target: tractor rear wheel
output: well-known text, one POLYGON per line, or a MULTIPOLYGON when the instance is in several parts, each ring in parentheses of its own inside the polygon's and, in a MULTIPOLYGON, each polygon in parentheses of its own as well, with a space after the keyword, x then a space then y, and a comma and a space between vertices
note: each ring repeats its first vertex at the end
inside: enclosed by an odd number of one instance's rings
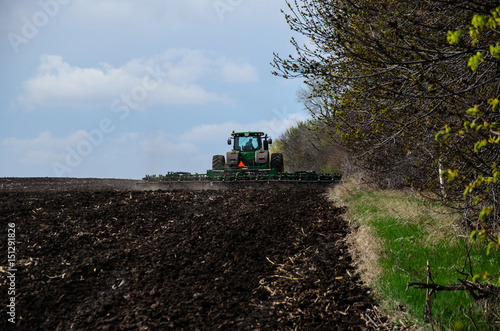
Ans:
POLYGON ((271 156, 271 169, 275 169, 278 172, 283 172, 284 170, 284 166, 283 155, 280 153, 273 153, 271 156))
POLYGON ((215 155, 213 156, 212 165, 212 170, 223 170, 225 166, 225 159, 224 155, 215 155))

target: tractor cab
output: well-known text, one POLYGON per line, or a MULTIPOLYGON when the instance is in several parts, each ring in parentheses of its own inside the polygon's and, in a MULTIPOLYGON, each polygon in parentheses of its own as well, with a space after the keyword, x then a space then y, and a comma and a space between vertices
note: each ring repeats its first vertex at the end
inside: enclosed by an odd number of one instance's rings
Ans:
POLYGON ((237 133, 233 131, 232 137, 228 138, 228 145, 233 144, 233 151, 246 152, 251 152, 259 150, 268 150, 270 146, 268 145, 272 143, 272 139, 262 132, 241 132, 237 133))
POLYGON ((223 155, 213 155, 212 170, 217 170, 232 171, 236 170, 241 171, 268 171, 273 169, 277 172, 283 172, 283 159, 281 153, 274 153, 271 155, 269 151, 269 145, 272 144, 272 140, 268 135, 263 132, 254 132, 250 131, 244 132, 237 132, 233 131, 227 141, 228 145, 233 145, 232 150, 223 155))
POLYGON ((240 137, 235 137, 234 145, 234 149, 236 150, 243 151, 254 151, 258 149, 261 149, 261 138, 259 137, 247 136, 249 137, 242 136, 240 137))

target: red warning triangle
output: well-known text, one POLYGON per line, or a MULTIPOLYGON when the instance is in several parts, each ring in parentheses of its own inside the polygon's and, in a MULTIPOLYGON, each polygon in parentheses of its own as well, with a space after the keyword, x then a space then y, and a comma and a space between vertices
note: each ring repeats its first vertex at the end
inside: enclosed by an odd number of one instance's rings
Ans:
POLYGON ((238 166, 239 167, 245 167, 244 163, 241 161, 240 162, 238 166))

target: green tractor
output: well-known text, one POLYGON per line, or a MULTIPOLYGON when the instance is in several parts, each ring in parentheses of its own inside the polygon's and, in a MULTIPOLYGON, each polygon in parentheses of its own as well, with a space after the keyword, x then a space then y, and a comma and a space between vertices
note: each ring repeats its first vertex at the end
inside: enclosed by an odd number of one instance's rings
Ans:
POLYGON ((212 161, 212 170, 217 171, 264 171, 268 170, 279 173, 284 171, 284 166, 283 155, 280 153, 274 153, 270 154, 268 145, 272 144, 272 139, 266 134, 262 132, 233 132, 227 142, 229 145, 233 145, 232 150, 226 153, 226 157, 223 155, 214 155, 212 161))
POLYGON ((283 183, 313 185, 331 184, 337 182, 341 179, 341 174, 318 174, 313 171, 284 172, 284 162, 282 153, 270 153, 269 149, 272 139, 266 134, 262 132, 233 132, 228 140, 228 145, 233 145, 232 150, 223 155, 214 155, 212 161, 212 169, 203 174, 184 172, 169 172, 164 175, 146 175, 143 179, 143 184, 164 184, 169 187, 184 187, 206 189, 207 182, 216 187, 231 185, 231 183, 259 183, 258 185, 274 183, 283 183))

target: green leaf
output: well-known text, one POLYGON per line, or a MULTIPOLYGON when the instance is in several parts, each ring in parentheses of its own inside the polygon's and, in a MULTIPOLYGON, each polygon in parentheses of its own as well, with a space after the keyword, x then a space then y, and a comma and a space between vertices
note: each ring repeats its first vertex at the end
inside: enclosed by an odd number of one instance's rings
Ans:
POLYGON ((489 18, 486 24, 488 28, 494 29, 498 26, 500 26, 500 7, 494 8, 496 9, 491 10, 492 17, 489 18))
POLYGON ((493 99, 489 99, 488 101, 488 104, 490 104, 492 108, 492 111, 495 112, 500 102, 497 98, 493 99))
POLYGON ((435 136, 435 140, 438 141, 439 141, 439 137, 444 134, 446 134, 446 131, 442 130, 442 131, 437 132, 435 136))
POLYGON ((484 16, 477 14, 475 14, 472 20, 472 25, 477 29, 483 29, 487 21, 487 18, 484 16))
POLYGON ((477 237, 478 232, 477 230, 473 230, 470 235, 471 241, 474 242, 475 242, 475 241, 477 237))
POLYGON ((490 213, 493 209, 494 208, 490 207, 485 206, 481 212, 479 216, 479 220, 483 222, 485 222, 489 217, 490 213))
POLYGON ((453 32, 452 31, 448 31, 447 36, 448 43, 452 45, 457 44, 458 44, 461 36, 463 32, 464 31, 460 29, 453 32))
POLYGON ((472 27, 470 27, 469 30, 469 34, 472 39, 472 45, 476 45, 478 41, 479 34, 478 30, 472 27))
POLYGON ((490 54, 496 58, 500 58, 500 42, 497 42, 495 46, 494 45, 490 45, 490 54))
POLYGON ((453 170, 447 169, 446 172, 445 172, 442 173, 442 177, 444 177, 445 173, 447 178, 448 177, 447 181, 450 182, 451 182, 457 178, 459 174, 459 171, 457 169, 453 170))
POLYGON ((493 248, 496 244, 494 242, 490 242, 487 246, 486 256, 487 254, 487 257, 490 253, 492 247, 493 248))
POLYGON ((484 62, 484 56, 482 52, 479 52, 475 55, 470 57, 468 61, 468 65, 471 69, 472 71, 476 71, 478 68, 480 63, 483 62, 484 62))
POLYGON ((486 140, 482 140, 480 141, 475 143, 474 148, 474 152, 479 152, 480 148, 481 148, 488 145, 488 141, 486 140))
POLYGON ((466 112, 468 114, 474 116, 481 116, 482 113, 481 112, 478 108, 476 104, 473 108, 469 108, 466 112))

